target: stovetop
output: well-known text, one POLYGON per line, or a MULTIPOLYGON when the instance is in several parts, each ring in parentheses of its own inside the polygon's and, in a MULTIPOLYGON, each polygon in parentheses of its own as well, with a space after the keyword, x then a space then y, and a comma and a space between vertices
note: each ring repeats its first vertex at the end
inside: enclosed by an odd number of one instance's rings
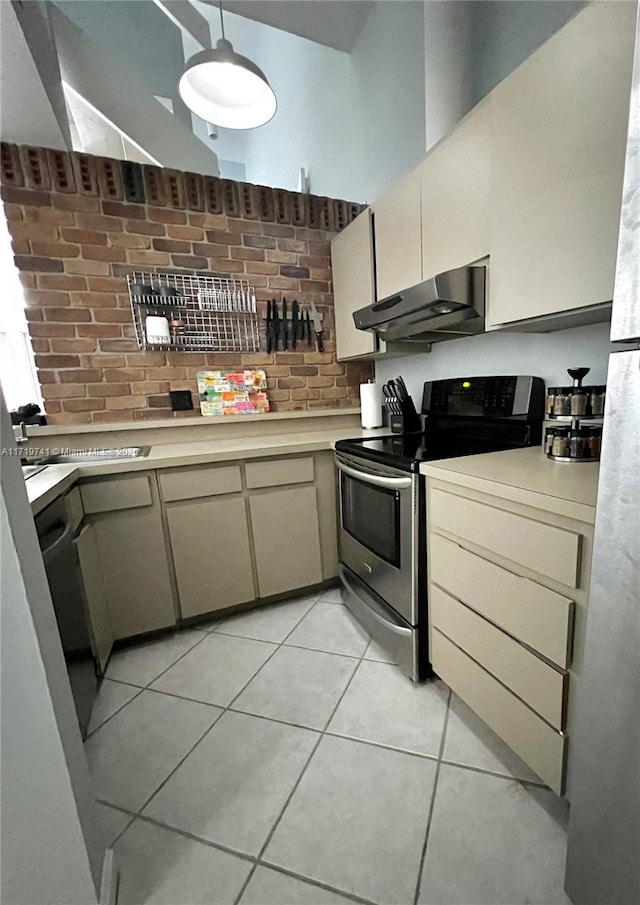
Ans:
POLYGON ((360 438, 337 441, 336 451, 408 472, 418 472, 421 463, 430 461, 525 447, 541 443, 544 412, 544 383, 540 378, 527 376, 483 376, 428 381, 424 383, 421 411, 425 419, 423 431, 397 434, 368 439, 360 438))
POLYGON ((335 445, 336 451, 408 472, 418 472, 422 463, 444 459, 526 447, 540 442, 539 427, 524 420, 482 419, 438 419, 429 430, 423 432, 396 434, 373 438, 356 438, 337 441, 335 445))

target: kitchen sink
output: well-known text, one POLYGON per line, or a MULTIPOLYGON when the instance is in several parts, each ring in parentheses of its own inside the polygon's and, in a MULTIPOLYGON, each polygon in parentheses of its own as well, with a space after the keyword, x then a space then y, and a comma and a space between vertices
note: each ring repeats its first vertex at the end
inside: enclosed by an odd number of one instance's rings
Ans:
POLYGON ((64 454, 52 455, 42 461, 46 464, 63 464, 86 463, 108 460, 113 460, 130 459, 147 456, 150 450, 151 446, 140 446, 138 447, 112 448, 99 448, 86 450, 68 451, 64 454))
POLYGON ((23 465, 22 468, 24 479, 26 480, 30 478, 43 471, 46 466, 42 465, 23 465))

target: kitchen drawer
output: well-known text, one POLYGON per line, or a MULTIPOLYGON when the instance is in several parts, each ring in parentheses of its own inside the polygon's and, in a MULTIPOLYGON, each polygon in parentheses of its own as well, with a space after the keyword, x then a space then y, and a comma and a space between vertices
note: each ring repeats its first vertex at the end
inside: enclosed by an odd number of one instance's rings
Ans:
POLYGON ((106 479, 81 485, 80 489, 84 510, 86 514, 129 509, 153 505, 149 475, 144 474, 114 479, 106 479))
POLYGON ((486 620, 439 588, 431 586, 429 598, 432 624, 526 703, 556 729, 564 730, 566 721, 565 707, 569 674, 558 671, 486 620))
POLYGON ((283 458, 253 462, 248 462, 245 467, 247 486, 250 489, 282 485, 311 482, 314 480, 313 457, 299 457, 297 458, 283 458))
POLYGON ((574 606, 573 601, 531 580, 517 575, 468 551, 433 532, 430 536, 430 580, 438 585, 516 638, 522 641, 562 668, 567 668, 570 662, 574 606))
POLYGON ((242 489, 240 466, 236 465, 218 467, 206 466, 202 467, 178 469, 159 472, 159 480, 163 498, 167 502, 182 500, 202 498, 209 496, 238 492, 242 489))
POLYGON ((567 737, 553 729, 524 703, 435 628, 432 633, 432 665, 437 674, 495 732, 560 796, 564 790, 564 769, 567 737))
POLYGON ((571 588, 578 588, 578 576, 581 536, 577 533, 541 522, 450 493, 433 489, 430 496, 430 529, 441 528, 449 532, 571 588))

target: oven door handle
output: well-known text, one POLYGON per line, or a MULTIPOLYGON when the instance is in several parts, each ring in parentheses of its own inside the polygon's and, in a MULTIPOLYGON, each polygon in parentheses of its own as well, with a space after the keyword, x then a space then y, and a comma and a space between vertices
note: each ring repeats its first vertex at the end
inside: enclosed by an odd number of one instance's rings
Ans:
POLYGON ((412 480, 410 477, 404 478, 396 478, 377 475, 362 471, 347 465, 336 457, 336 468, 348 476, 369 484, 380 487, 390 489, 405 489, 412 487, 412 480))
POLYGON ((412 637, 412 631, 410 628, 400 625, 396 621, 391 621, 380 605, 374 599, 368 595, 366 601, 362 596, 361 592, 356 588, 350 580, 343 566, 340 566, 340 577, 342 582, 353 595, 367 608, 368 614, 374 621, 381 625, 388 631, 402 637, 412 637))

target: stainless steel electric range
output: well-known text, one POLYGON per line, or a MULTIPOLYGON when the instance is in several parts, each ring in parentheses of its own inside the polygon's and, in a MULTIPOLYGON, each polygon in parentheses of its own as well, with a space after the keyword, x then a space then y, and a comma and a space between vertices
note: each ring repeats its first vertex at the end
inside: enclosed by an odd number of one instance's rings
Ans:
POLYGON ((427 622, 427 566, 424 480, 418 469, 423 462, 541 444, 544 409, 544 382, 539 378, 523 376, 492 376, 441 380, 424 383, 422 410, 424 428, 421 432, 337 441, 335 458, 339 479, 340 521, 340 572, 345 603, 368 632, 383 646, 412 680, 418 681, 430 675, 427 622))

